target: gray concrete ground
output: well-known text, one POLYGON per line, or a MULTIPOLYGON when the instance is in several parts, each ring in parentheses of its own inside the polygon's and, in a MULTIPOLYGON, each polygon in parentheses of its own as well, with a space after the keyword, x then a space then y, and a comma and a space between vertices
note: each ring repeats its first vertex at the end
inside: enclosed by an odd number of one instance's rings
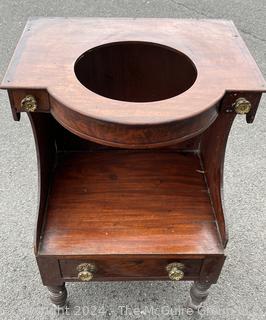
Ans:
MULTIPOLYGON (((265 260, 266 155, 266 98, 261 103, 254 125, 247 125, 240 115, 232 129, 227 150, 225 169, 225 199, 227 220, 229 225, 230 241, 226 252, 228 257, 218 284, 212 287, 208 305, 212 310, 207 310, 204 319, 265 319, 266 308, 265 275, 265 260)), ((27 117, 23 115, 20 122, 13 122, 6 93, 0 92, 0 99, 0 253, 0 319, 54 319, 58 317, 51 308, 46 293, 46 289, 42 286, 32 250, 33 232, 36 210, 36 194, 37 176, 36 159, 32 134, 27 117)), ((266 4, 264 0, 177 1, 173 0, 161 1, 119 1, 103 0, 98 1, 50 0, 43 1, 23 0, 0 0, 0 77, 2 77, 28 16, 111 16, 196 18, 215 18, 232 19, 235 23, 266 77, 266 41, 265 36, 266 4)), ((63 319, 185 319, 188 315, 181 315, 182 311, 181 307, 187 296, 189 287, 188 283, 154 282, 118 282, 112 283, 67 284, 72 311, 68 314, 58 316, 63 319), (177 307, 176 315, 169 314, 169 309, 177 307), (140 309, 141 313, 132 314, 132 308, 140 309), (119 306, 128 306, 127 310, 119 306)), ((200 319, 202 315, 194 315, 192 319, 200 319)))

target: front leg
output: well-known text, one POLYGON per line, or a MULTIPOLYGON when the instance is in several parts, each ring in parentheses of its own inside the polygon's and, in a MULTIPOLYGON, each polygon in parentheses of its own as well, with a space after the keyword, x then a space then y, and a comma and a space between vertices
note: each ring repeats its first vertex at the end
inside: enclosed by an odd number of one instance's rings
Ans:
POLYGON ((47 287, 49 291, 49 296, 51 301, 56 308, 58 308, 58 310, 64 310, 66 306, 67 296, 67 291, 65 287, 65 284, 57 286, 49 286, 47 287))
POLYGON ((203 302, 206 300, 209 293, 208 290, 212 284, 209 282, 205 282, 195 281, 190 290, 190 296, 187 302, 187 307, 190 308, 194 310, 198 310, 203 306, 203 302))

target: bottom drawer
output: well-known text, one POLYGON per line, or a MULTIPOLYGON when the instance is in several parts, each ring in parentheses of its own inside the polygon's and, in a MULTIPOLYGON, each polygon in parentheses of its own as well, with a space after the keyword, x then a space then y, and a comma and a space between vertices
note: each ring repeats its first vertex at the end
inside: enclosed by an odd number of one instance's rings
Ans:
POLYGON ((195 280, 199 277, 203 259, 179 259, 147 258, 143 259, 131 258, 111 258, 107 260, 96 258, 98 259, 79 259, 75 260, 71 259, 64 259, 59 261, 62 277, 67 281, 87 281, 92 279, 97 280, 151 280, 155 279, 162 280, 170 280, 169 277, 176 281, 179 276, 181 280, 195 280), (85 272, 81 274, 80 272, 85 272))

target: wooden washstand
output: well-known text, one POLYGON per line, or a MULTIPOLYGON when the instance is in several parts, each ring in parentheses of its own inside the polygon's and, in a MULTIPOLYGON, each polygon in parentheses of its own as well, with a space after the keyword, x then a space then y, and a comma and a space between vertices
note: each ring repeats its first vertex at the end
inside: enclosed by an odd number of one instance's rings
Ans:
POLYGON ((8 91, 12 112, 15 120, 19 120, 21 112, 28 112, 35 138, 39 172, 39 205, 35 237, 35 253, 43 283, 49 290, 52 302, 59 307, 65 307, 67 296, 64 282, 98 280, 194 280, 188 305, 196 310, 207 297, 208 289, 219 277, 225 258, 224 250, 227 242, 227 236, 223 210, 222 188, 224 155, 228 135, 236 114, 243 114, 249 124, 253 122, 262 92, 266 91, 266 84, 257 66, 232 22, 216 20, 46 18, 35 18, 28 21, 1 86, 8 91))

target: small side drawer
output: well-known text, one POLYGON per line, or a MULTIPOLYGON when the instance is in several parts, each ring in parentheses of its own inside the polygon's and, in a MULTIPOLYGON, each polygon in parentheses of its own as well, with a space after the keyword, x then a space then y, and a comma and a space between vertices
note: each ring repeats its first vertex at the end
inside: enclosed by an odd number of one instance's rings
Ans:
POLYGON ((92 280, 143 280, 147 279, 169 280, 168 273, 166 269, 167 265, 176 262, 182 263, 184 266, 183 273, 184 271, 184 276, 183 280, 194 280, 199 278, 201 268, 203 260, 199 259, 195 260, 173 259, 151 258, 144 259, 130 258, 111 258, 107 260, 99 259, 88 259, 76 260, 68 259, 59 261, 61 270, 62 276, 66 281, 73 280, 78 280, 78 266, 85 263, 92 263, 96 266, 96 270, 92 280))
POLYGON ((25 111, 21 106, 21 102, 25 97, 29 95, 34 97, 36 99, 37 107, 35 112, 49 112, 50 107, 49 96, 46 90, 23 89, 19 89, 17 90, 11 90, 10 95, 10 99, 11 107, 16 110, 14 111, 17 112, 21 112, 25 111))

